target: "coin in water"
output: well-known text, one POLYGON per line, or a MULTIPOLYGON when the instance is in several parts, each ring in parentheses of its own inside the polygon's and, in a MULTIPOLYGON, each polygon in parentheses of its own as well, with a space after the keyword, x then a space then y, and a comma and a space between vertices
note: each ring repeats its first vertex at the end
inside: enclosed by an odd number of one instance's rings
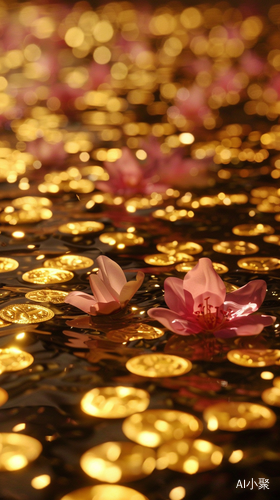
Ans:
POLYGON ((141 493, 131 488, 119 485, 102 484, 100 485, 90 486, 73 491, 65 495, 61 500, 148 500, 148 498, 141 493))
POLYGON ((19 264, 16 260, 11 258, 5 257, 0 257, 0 273, 3 273, 12 271, 18 268, 19 264))
POLYGON ((5 307, 0 311, 0 317, 6 321, 13 323, 22 324, 32 324, 47 321, 54 317, 53 311, 47 308, 40 305, 32 304, 13 304, 5 307))
POLYGON ((200 439, 193 440, 191 439, 183 439, 179 441, 171 441, 162 445, 159 449, 158 452, 157 468, 165 469, 166 468, 183 473, 186 473, 191 475, 218 467, 221 463, 223 458, 223 450, 218 446, 208 441, 200 439))
POLYGON ((219 253, 235 255, 240 255, 253 254, 259 251, 259 247, 256 245, 252 243, 243 241, 223 241, 213 245, 213 250, 219 253))
POLYGON ((150 401, 150 397, 148 392, 141 389, 137 389, 132 387, 119 386, 113 387, 103 387, 95 388, 85 394, 81 401, 81 407, 84 412, 90 415, 100 418, 107 418, 114 419, 126 417, 136 412, 143 411, 148 407, 150 401))
POLYGON ((152 473, 156 464, 155 452, 152 450, 137 444, 130 442, 106 442, 90 449, 82 455, 80 462, 81 467, 86 474, 93 478, 103 482, 113 483, 122 482, 128 482, 140 479, 152 473))
POLYGON ((83 269, 91 267, 94 263, 94 261, 88 257, 76 255, 70 255, 66 254, 55 258, 46 260, 44 263, 44 267, 50 268, 54 268, 70 270, 74 270, 83 269))
POLYGON ((27 196, 23 197, 17 198, 11 201, 11 205, 16 208, 21 209, 27 211, 33 208, 42 207, 50 207, 52 206, 52 202, 48 198, 42 197, 30 196, 27 196))
POLYGON ((187 241, 189 242, 179 242, 175 240, 174 241, 163 243, 157 244, 156 248, 157 248, 158 251, 172 255, 179 252, 185 252, 190 255, 194 255, 202 252, 203 251, 203 247, 199 244, 195 242, 187 241))
POLYGON ((252 258, 248 258, 240 259, 237 263, 240 268, 245 269, 250 272, 265 273, 271 271, 280 269, 280 259, 272 257, 250 257, 252 258))
POLYGON ((0 406, 4 405, 8 399, 8 394, 4 389, 0 387, 0 406))
POLYGON ((158 254, 147 255, 144 259, 145 262, 153 266, 167 266, 172 265, 177 262, 177 260, 175 256, 162 253, 158 253, 158 254))
POLYGON ((38 268, 27 272, 22 275, 22 279, 25 281, 37 284, 55 284, 69 281, 75 276, 71 271, 53 268, 46 268, 38 268))
POLYGON ((130 359, 128 361, 126 364, 126 368, 132 373, 145 377, 157 378, 158 377, 168 377, 181 375, 186 373, 190 371, 192 367, 192 363, 187 359, 172 355, 160 353, 155 353, 151 354, 146 354, 137 356, 130 359))
POLYGON ((144 243, 144 239, 141 237, 133 233, 121 232, 112 232, 110 233, 104 233, 99 236, 100 241, 111 246, 115 246, 120 249, 122 249, 126 247, 127 246, 131 246, 140 245, 144 243))
POLYGON ((224 401, 211 406, 210 406, 203 412, 203 416, 207 424, 208 429, 212 431, 219 429, 221 430, 239 432, 248 429, 259 429, 272 427, 276 421, 276 416, 273 411, 264 406, 249 402, 230 402, 224 401))
POLYGON ((32 300, 36 302, 50 302, 56 304, 64 303, 65 298, 67 297, 69 293, 64 291, 43 289, 44 290, 34 290, 26 293, 25 296, 27 299, 32 300))
POLYGON ((48 208, 32 208, 28 211, 24 210, 20 210, 10 213, 1 212, 0 217, 1 222, 13 225, 20 224, 26 224, 39 222, 42 220, 46 220, 51 218, 53 214, 48 208))
POLYGON ((153 327, 149 325, 145 324, 134 324, 124 328, 114 330, 110 330, 106 335, 111 341, 121 343, 141 339, 153 339, 158 338, 164 335, 164 330, 159 328, 153 327))
POLYGON ((190 414, 175 410, 157 409, 153 409, 151 410, 147 410, 141 413, 137 413, 125 419, 123 423, 122 429, 126 437, 144 446, 154 448, 170 440, 180 440, 186 438, 194 438, 200 435, 203 429, 203 424, 198 418, 190 414))
POLYGON ((1 451, 0 456, 0 471, 15 471, 23 468, 36 459, 40 454, 42 450, 42 444, 36 439, 26 435, 15 433, 0 433, 0 447, 1 451))
POLYGON ((76 221, 74 222, 70 222, 62 225, 58 228, 61 233, 74 235, 86 233, 99 232, 103 230, 104 228, 104 224, 100 222, 94 221, 76 221))
POLYGON ((242 366, 253 367, 261 367, 274 365, 276 361, 280 359, 280 350, 272 349, 235 349, 237 350, 232 350, 227 353, 228 360, 235 364, 242 366))
POLYGON ((6 371, 10 372, 11 371, 17 371, 22 370, 26 368, 32 364, 34 360, 33 356, 29 353, 13 347, 9 347, 11 348, 6 348, 0 349, 0 374, 6 371))
POLYGON ((274 234, 272 235, 264 236, 263 239, 265 242, 274 244, 279 245, 280 245, 280 235, 276 235, 274 234))
MULTIPOLYGON (((188 272, 195 267, 198 263, 197 259, 196 261, 190 262, 184 262, 175 266, 175 269, 179 272, 188 272)), ((213 262, 212 263, 213 267, 217 274, 223 274, 228 272, 228 268, 224 265, 219 263, 213 262)))
POLYGON ((264 391, 263 392, 261 396, 262 400, 267 404, 273 406, 280 406, 280 388, 276 387, 272 387, 270 388, 269 388, 264 391))
POLYGON ((265 224, 240 224, 242 225, 235 226, 232 230, 233 233, 240 236, 250 236, 266 234, 271 234, 275 231, 273 227, 269 225, 265 224))

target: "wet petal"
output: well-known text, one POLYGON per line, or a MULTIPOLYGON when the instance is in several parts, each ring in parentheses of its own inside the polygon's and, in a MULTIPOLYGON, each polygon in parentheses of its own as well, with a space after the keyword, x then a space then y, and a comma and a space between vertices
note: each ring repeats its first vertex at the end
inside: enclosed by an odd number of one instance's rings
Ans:
POLYGON ((145 276, 143 272, 138 272, 135 281, 130 281, 126 283, 121 291, 120 296, 120 303, 122 304, 126 304, 133 296, 140 287, 142 284, 145 276))
POLYGON ((85 313, 90 314, 91 308, 97 309, 96 308, 96 306, 97 302, 94 297, 88 294, 81 292, 72 292, 65 298, 64 302, 72 305, 80 309, 85 312, 85 313))
POLYGON ((183 318, 174 312, 164 308, 153 308, 148 311, 148 315, 153 319, 157 320, 170 330, 175 333, 186 335, 197 333, 201 331, 201 327, 200 326, 183 319, 183 318))
POLYGON ((90 284, 93 294, 95 298, 98 302, 109 302, 113 300, 117 300, 118 300, 118 296, 115 292, 117 299, 115 297, 110 291, 99 276, 94 274, 89 277, 90 284))
POLYGON ((99 256, 96 260, 97 265, 99 268, 98 276, 104 283, 104 284, 110 293, 112 297, 118 300, 122 289, 126 283, 126 278, 124 273, 120 266, 115 262, 109 258, 105 256, 99 256))
POLYGON ((220 330, 212 333, 217 337, 228 338, 230 337, 257 335, 262 332, 263 328, 272 324, 273 324, 276 318, 272 316, 264 315, 253 315, 249 317, 238 318, 233 320, 229 323, 229 327, 220 330))
POLYGON ((115 301, 111 301, 113 302, 98 302, 97 306, 97 310, 98 314, 101 314, 106 315, 116 311, 120 309, 120 303, 115 301))
POLYGON ((233 292, 226 294, 225 305, 225 309, 232 308, 234 316, 245 316, 250 314, 258 310, 262 303, 265 297, 266 291, 267 286, 265 280, 254 280, 237 290, 233 292))
POLYGON ((165 294, 164 298, 166 303, 169 308, 179 314, 183 315, 187 314, 192 316, 193 310, 193 299, 190 293, 186 292, 183 287, 183 280, 177 278, 169 277, 164 281, 165 294))
POLYGON ((209 302, 214 307, 220 307, 223 302, 224 302, 226 294, 226 289, 222 280, 214 270, 211 260, 207 258, 201 258, 196 266, 186 274, 183 285, 184 289, 192 295, 194 300, 194 308, 197 309, 198 305, 198 301, 195 299, 199 296, 210 296, 209 302))

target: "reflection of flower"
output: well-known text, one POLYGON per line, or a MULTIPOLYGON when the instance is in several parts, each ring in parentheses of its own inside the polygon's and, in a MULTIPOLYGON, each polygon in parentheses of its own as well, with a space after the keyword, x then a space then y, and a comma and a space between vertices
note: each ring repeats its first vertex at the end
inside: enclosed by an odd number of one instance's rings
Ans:
POLYGON ((138 272, 136 277, 136 281, 127 282, 124 273, 118 264, 105 256, 99 256, 96 260, 99 270, 98 275, 91 275, 89 278, 92 291, 94 296, 78 291, 72 292, 66 297, 65 302, 75 306, 90 315, 105 314, 109 314, 117 311, 125 307, 128 302, 140 287, 144 278, 144 273, 138 272))
POLYGON ((203 257, 194 268, 186 274, 184 281, 177 278, 166 278, 165 283, 165 301, 170 309, 160 308, 154 308, 147 311, 150 317, 157 320, 174 332, 181 335, 197 334, 201 332, 211 332, 217 337, 232 337, 240 335, 255 335, 260 333, 264 327, 272 324, 276 319, 271 316, 250 314, 258 310, 264 299, 266 291, 266 283, 262 280, 254 280, 234 292, 226 294, 226 288, 218 274, 214 271, 211 261, 203 257))

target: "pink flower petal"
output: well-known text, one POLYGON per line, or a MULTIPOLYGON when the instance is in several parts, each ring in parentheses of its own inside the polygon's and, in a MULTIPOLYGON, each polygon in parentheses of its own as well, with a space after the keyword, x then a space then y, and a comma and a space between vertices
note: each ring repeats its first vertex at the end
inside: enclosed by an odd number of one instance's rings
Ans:
POLYGON ((246 316, 258 310, 262 303, 265 297, 267 284, 264 280, 254 280, 237 290, 233 292, 226 294, 225 305, 225 309, 228 310, 229 308, 233 310, 234 316, 246 316))
POLYGON ((115 301, 111 301, 113 302, 98 302, 97 307, 97 311, 99 314, 103 314, 105 315, 110 314, 120 309, 120 303, 115 301))
POLYGON ((264 315, 253 315, 249 317, 244 317, 236 319, 230 322, 228 327, 217 331, 212 333, 217 337, 228 338, 230 337, 257 335, 262 332, 263 328, 272 324, 273 324, 276 318, 272 316, 264 315))
POLYGON ((81 292, 72 292, 65 298, 64 302, 72 305, 80 309, 85 312, 85 313, 90 314, 91 309, 94 308, 95 310, 97 302, 91 295, 81 292))
POLYGON ((164 298, 167 305, 170 309, 181 315, 186 315, 184 314, 192 315, 193 311, 193 300, 192 295, 188 292, 184 291, 183 284, 183 280, 178 278, 170 277, 164 281, 165 294, 164 298))
POLYGON ((115 298, 110 292, 102 280, 98 275, 90 275, 89 279, 91 288, 94 296, 98 303, 99 302, 110 302, 117 299, 115 299, 115 298))
POLYGON ((201 328, 199 325, 189 322, 185 320, 180 316, 174 312, 164 308, 153 308, 148 311, 148 315, 152 318, 158 321, 174 333, 186 335, 197 333, 201 332, 201 328))
POLYGON ((120 266, 115 262, 109 258, 105 256, 99 256, 96 260, 97 266, 98 264, 99 270, 98 275, 110 293, 115 299, 119 301, 119 296, 123 287, 127 283, 126 278, 124 273, 120 266))
POLYGON ((201 258, 196 266, 186 274, 183 285, 184 289, 192 295, 194 300, 194 308, 196 311, 201 300, 201 296, 206 297, 210 296, 210 302, 213 307, 219 307, 223 304, 226 294, 226 289, 224 284, 220 277, 214 270, 211 260, 207 258, 201 258), (198 296, 200 300, 196 300, 198 296))
POLYGON ((130 281, 125 284, 120 294, 120 303, 122 304, 126 304, 133 296, 140 287, 142 285, 145 275, 144 273, 139 271, 137 274, 136 279, 135 281, 130 281))

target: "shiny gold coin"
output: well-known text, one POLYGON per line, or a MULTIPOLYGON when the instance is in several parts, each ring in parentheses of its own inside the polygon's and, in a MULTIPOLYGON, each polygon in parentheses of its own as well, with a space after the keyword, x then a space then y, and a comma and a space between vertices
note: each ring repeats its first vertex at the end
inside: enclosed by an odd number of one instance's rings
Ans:
POLYGON ((259 197, 265 199, 272 195, 277 195, 277 188, 276 188, 272 186, 263 186, 255 188, 252 189, 250 194, 255 197, 259 197))
POLYGON ((85 394, 81 401, 81 407, 84 412, 90 415, 100 418, 108 418, 113 419, 126 417, 134 413, 143 411, 148 407, 150 399, 149 393, 143 390, 131 387, 117 386, 115 387, 103 387, 95 388, 85 394))
POLYGON ((100 241, 111 246, 115 246, 120 249, 124 248, 127 246, 131 246, 140 245, 144 243, 144 239, 142 237, 138 236, 133 233, 119 232, 112 232, 110 233, 104 233, 99 236, 100 241))
POLYGON ((251 254, 255 253, 259 251, 259 247, 256 245, 252 243, 243 241, 223 241, 221 242, 213 245, 213 250, 219 253, 235 255, 242 255, 251 254))
POLYGON ((41 290, 37 290, 31 291, 26 293, 25 296, 27 299, 32 300, 36 302, 50 302, 56 304, 64 303, 65 298, 67 297, 69 293, 58 290, 52 290, 45 289, 41 290))
POLYGON ((107 338, 114 342, 122 343, 139 339, 152 339, 159 338, 164 335, 164 330, 159 328, 153 327, 147 324, 132 324, 127 327, 120 329, 110 331, 106 333, 107 338))
POLYGON ((90 193, 94 191, 95 186, 93 182, 91 180, 87 179, 81 179, 79 180, 74 179, 62 182, 61 182, 59 186, 61 191, 68 192, 86 193, 90 193))
POLYGON ((265 273, 274 270, 280 269, 280 259, 275 258, 271 257, 254 257, 250 258, 245 258, 238 261, 237 263, 240 268, 245 269, 248 271, 261 273, 265 273))
POLYGON ((107 442, 90 449, 81 456, 80 463, 81 467, 86 474, 93 478, 103 482, 113 483, 122 482, 128 482, 140 479, 152 473, 156 464, 155 452, 145 447, 129 442, 107 442))
POLYGON ((13 371, 17 371, 22 370, 26 368, 31 365, 35 361, 32 355, 26 352, 16 348, 12 347, 0 349, 0 373, 13 371))
POLYGON ((61 500, 148 500, 148 498, 141 493, 131 488, 119 485, 100 484, 102 485, 91 486, 79 489, 69 493, 61 498, 61 500))
POLYGON ((171 441, 161 446, 158 451, 157 468, 168 468, 172 470, 192 475, 197 473, 216 468, 221 464, 223 457, 223 449, 208 441, 200 439, 193 440, 189 439, 183 439, 179 441, 171 441))
POLYGON ((268 200, 266 200, 257 205, 257 207, 256 207, 259 212, 268 213, 275 213, 280 211, 280 198, 277 198, 271 202, 268 200))
POLYGON ((4 389, 0 387, 0 406, 4 405, 8 399, 8 394, 4 389))
POLYGON ((159 254, 154 254, 145 256, 144 259, 145 262, 153 266, 167 266, 172 265, 177 262, 177 260, 175 256, 162 253, 157 253, 159 254))
POLYGON ((43 220, 47 220, 51 218, 53 214, 48 208, 33 208, 28 211, 24 210, 20 210, 10 213, 1 212, 0 217, 0 221, 5 224, 15 225, 20 224, 27 224, 39 222, 43 220))
POLYGON ((147 410, 141 413, 137 413, 125 419, 123 423, 122 429, 126 437, 144 446, 153 448, 173 439, 178 440, 186 438, 194 438, 200 435, 203 429, 203 424, 198 418, 190 414, 175 410, 155 409, 147 410))
POLYGON ((19 264, 17 261, 11 258, 5 257, 0 257, 0 273, 9 272, 14 270, 18 268, 19 264))
POLYGON ((192 363, 188 360, 180 357, 167 354, 159 353, 155 353, 151 354, 146 354, 137 356, 130 359, 126 364, 126 368, 132 373, 145 377, 153 378, 162 377, 169 377, 181 375, 186 373, 190 371, 192 367, 192 363))
POLYGON ((263 392, 261 396, 262 399, 266 404, 274 406, 280 406, 280 388, 278 387, 272 387, 270 388, 269 388, 264 391, 263 392))
POLYGON ((74 235, 86 233, 99 232, 103 230, 104 228, 104 224, 100 222, 94 221, 74 221, 76 222, 71 222, 62 225, 58 228, 61 233, 70 234, 74 235))
POLYGON ((276 421, 276 415, 270 409, 258 404, 247 402, 230 402, 224 401, 211 406, 204 410, 203 416, 207 424, 208 429, 212 431, 219 429, 222 430, 237 432, 248 429, 259 429, 272 427, 276 421))
POLYGON ((167 220, 171 222, 175 222, 175 221, 188 218, 188 214, 187 210, 183 209, 178 210, 173 207, 170 206, 165 209, 161 209, 157 210, 151 214, 153 217, 158 219, 167 220))
POLYGON ((188 241, 189 242, 179 242, 175 240, 170 242, 157 244, 156 248, 157 248, 158 251, 171 255, 173 255, 179 252, 185 252, 190 255, 194 255, 202 252, 203 251, 203 247, 197 243, 188 241))
POLYGON ((51 268, 56 268, 61 269, 72 270, 85 269, 91 267, 94 263, 94 261, 88 257, 76 255, 70 255, 66 254, 68 255, 63 255, 55 258, 46 260, 44 263, 44 267, 51 268))
POLYGON ((4 328, 11 325, 11 323, 3 320, 0 318, 0 328, 4 328))
POLYGON ((0 447, 1 451, 0 456, 0 471, 15 471, 25 467, 39 456, 42 451, 42 446, 40 442, 34 438, 26 435, 15 433, 0 433, 0 447))
POLYGON ((235 234, 241 236, 250 236, 266 234, 271 234, 275 231, 273 227, 269 225, 265 224, 241 224, 243 225, 238 225, 233 228, 232 231, 235 234))
POLYGON ((53 311, 47 308, 40 305, 32 304, 14 304, 4 307, 0 312, 0 317, 6 321, 13 323, 22 324, 30 324, 42 322, 47 321, 55 316, 54 315, 53 311))
POLYGON ((55 284, 69 281, 75 276, 71 271, 58 269, 54 268, 38 268, 27 272, 22 275, 22 279, 25 281, 37 284, 55 284))
POLYGON ((52 201, 47 198, 43 197, 31 196, 25 196, 23 197, 17 198, 11 201, 11 205, 16 208, 18 209, 22 209, 26 211, 28 211, 33 208, 44 207, 51 207, 52 205, 52 201))
MULTIPOLYGON (((198 263, 197 259, 196 261, 190 262, 184 262, 175 266, 175 269, 179 272, 183 272, 187 273, 188 272, 195 267, 198 263)), ((228 272, 228 268, 224 265, 219 263, 213 262, 212 263, 213 267, 217 274, 223 274, 228 272)))
POLYGON ((277 244, 275 245, 280 245, 280 235, 278 235, 272 234, 274 235, 269 235, 264 237, 263 240, 268 243, 277 244))
POLYGON ((242 366, 253 367, 261 367, 274 365, 276 361, 280 359, 280 350, 272 349, 235 349, 237 350, 232 350, 227 353, 228 360, 235 364, 242 366))
POLYGON ((236 285, 224 281, 224 284, 226 288, 226 293, 230 293, 234 291, 239 289, 240 287, 236 285))

